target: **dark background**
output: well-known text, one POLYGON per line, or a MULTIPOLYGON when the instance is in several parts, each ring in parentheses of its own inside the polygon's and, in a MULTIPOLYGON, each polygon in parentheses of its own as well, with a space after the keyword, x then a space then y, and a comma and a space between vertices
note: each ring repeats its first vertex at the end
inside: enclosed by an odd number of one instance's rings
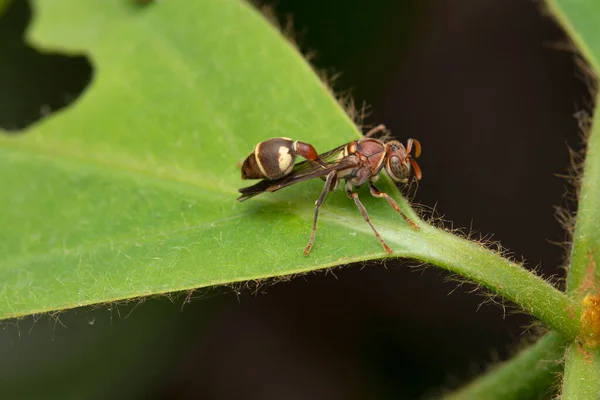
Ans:
MULTIPOLYGON (((0 347, 6 356, 0 366, 0 390, 21 397, 36 389, 22 385, 36 380, 48 395, 60 391, 77 398, 104 398, 109 395, 125 398, 288 399, 368 399, 417 398, 456 386, 481 372, 492 360, 505 359, 531 334, 529 318, 493 305, 479 308, 485 297, 467 293, 470 287, 446 281, 448 274, 433 267, 415 270, 404 262, 388 263, 386 269, 379 264, 350 266, 328 274, 318 273, 254 291, 248 287, 212 289, 195 293, 191 303, 182 308, 183 297, 95 309, 74 310, 57 318, 45 317, 0 325, 0 347)), ((433 207, 456 227, 472 228, 501 242, 530 268, 539 265, 541 274, 562 278, 566 249, 554 243, 569 240, 555 215, 555 206, 576 207, 563 198, 569 184, 557 175, 566 173, 570 164, 567 146, 581 151, 581 133, 575 113, 592 107, 592 81, 577 67, 577 59, 564 34, 534 1, 420 0, 405 1, 313 0, 278 0, 275 14, 282 20, 291 13, 301 49, 314 52, 313 64, 319 69, 343 73, 334 85, 337 90, 350 90, 356 102, 371 105, 367 124, 385 123, 398 138, 417 137, 424 147, 420 164, 425 174, 414 201, 433 207)), ((0 127, 16 133, 41 116, 68 105, 85 87, 93 72, 87 59, 39 53, 21 41, 31 11, 25 1, 17 0, 0 21, 0 127)))

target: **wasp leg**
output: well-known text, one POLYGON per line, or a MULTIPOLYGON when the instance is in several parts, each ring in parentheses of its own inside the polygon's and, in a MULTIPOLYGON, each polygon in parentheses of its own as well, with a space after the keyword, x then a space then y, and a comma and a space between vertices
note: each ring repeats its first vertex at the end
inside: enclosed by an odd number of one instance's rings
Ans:
POLYGON ((313 223, 312 230, 309 242, 304 251, 304 255, 308 256, 314 243, 316 232, 317 223, 319 208, 322 204, 328 192, 332 190, 336 187, 338 182, 337 177, 337 171, 331 171, 327 176, 324 187, 319 197, 315 203, 315 211, 313 223))
POLYGON ((417 230, 421 229, 412 220, 405 215, 399 207, 395 200, 388 195, 388 194, 377 189, 371 181, 369 184, 371 194, 375 197, 380 198, 385 198, 392 208, 394 208, 413 229, 417 230))
POLYGON ((386 252, 386 253, 391 254, 393 253, 392 249, 388 246, 371 222, 370 218, 365 208, 359 199, 358 193, 354 192, 350 189, 348 185, 346 187, 346 192, 349 198, 353 199, 355 203, 362 215, 364 219, 369 225, 386 252))
POLYGON ((368 131, 365 135, 365 137, 371 137, 378 133, 386 130, 386 129, 385 125, 381 124, 377 126, 368 131))

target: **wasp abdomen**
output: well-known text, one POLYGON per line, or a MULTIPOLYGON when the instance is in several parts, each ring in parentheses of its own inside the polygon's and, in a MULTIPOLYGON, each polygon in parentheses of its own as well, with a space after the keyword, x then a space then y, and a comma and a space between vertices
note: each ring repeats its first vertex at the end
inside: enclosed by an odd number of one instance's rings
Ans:
POLYGON ((284 176, 290 173, 294 165, 296 154, 294 148, 294 141, 288 138, 280 137, 266 140, 257 144, 253 152, 247 157, 242 166, 242 179, 276 179, 284 176))

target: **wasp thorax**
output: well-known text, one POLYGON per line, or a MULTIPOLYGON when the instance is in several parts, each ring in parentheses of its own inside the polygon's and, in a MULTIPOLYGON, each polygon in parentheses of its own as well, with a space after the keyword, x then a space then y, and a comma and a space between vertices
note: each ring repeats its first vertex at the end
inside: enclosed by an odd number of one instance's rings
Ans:
POLYGON ((391 156, 388 160, 386 169, 388 173, 393 180, 397 182, 407 182, 410 176, 411 168, 410 163, 406 162, 406 157, 404 160, 397 156, 391 156))
POLYGON ((277 179, 287 175, 292 171, 296 157, 294 141, 288 138, 274 138, 258 143, 251 154, 247 157, 242 166, 242 179, 277 179))

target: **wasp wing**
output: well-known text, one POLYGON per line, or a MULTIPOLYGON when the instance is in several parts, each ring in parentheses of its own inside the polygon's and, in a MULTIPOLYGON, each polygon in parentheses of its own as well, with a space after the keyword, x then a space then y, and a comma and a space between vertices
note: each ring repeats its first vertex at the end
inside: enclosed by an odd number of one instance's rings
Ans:
POLYGON ((264 179, 254 185, 239 189, 242 194, 237 200, 243 201, 255 196, 264 192, 273 192, 296 183, 312 179, 326 176, 332 171, 337 171, 358 166, 358 160, 354 157, 343 157, 343 151, 346 145, 343 145, 325 153, 319 155, 322 164, 311 161, 303 161, 295 165, 292 171, 286 176, 273 180, 264 179))

